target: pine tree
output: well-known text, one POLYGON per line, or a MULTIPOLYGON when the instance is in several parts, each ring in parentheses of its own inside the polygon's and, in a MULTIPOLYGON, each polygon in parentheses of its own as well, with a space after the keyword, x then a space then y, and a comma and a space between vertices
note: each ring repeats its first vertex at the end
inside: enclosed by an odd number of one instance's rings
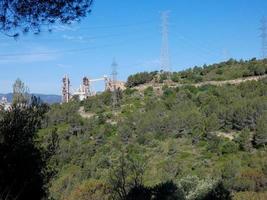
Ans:
POLYGON ((254 143, 255 143, 257 147, 264 146, 264 148, 267 143, 267 112, 265 112, 262 116, 258 118, 256 128, 256 133, 254 139, 254 143))

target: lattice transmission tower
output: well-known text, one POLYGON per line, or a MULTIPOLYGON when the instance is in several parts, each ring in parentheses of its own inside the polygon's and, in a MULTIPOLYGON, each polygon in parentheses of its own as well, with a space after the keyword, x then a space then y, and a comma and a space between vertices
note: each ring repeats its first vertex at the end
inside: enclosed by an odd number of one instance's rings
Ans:
POLYGON ((169 46, 169 11, 165 11, 161 13, 161 18, 162 22, 161 27, 162 25, 162 39, 161 56, 160 64, 161 66, 161 70, 164 72, 171 72, 170 63, 169 46))
POLYGON ((262 50, 261 48, 262 53, 262 57, 263 59, 267 58, 267 21, 265 17, 263 17, 261 21, 261 28, 260 26, 261 34, 260 36, 262 40, 262 50))
POLYGON ((112 65, 112 74, 111 72, 112 78, 112 104, 114 111, 117 108, 118 104, 117 86, 117 66, 118 66, 114 57, 111 67, 112 65))

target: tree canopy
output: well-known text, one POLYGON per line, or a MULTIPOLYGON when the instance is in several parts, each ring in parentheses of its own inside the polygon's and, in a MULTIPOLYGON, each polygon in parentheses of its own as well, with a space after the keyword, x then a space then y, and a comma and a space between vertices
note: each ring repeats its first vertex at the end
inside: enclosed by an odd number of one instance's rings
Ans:
POLYGON ((13 85, 13 104, 26 104, 28 103, 30 98, 29 91, 28 87, 19 79, 17 79, 13 85))
POLYGON ((40 33, 43 26, 46 26, 51 31, 51 25, 56 23, 69 24, 75 21, 78 21, 88 13, 91 11, 93 0, 22 0, 0 0, 0 31, 5 34, 9 36, 16 37, 21 33, 26 33, 30 31, 36 34, 40 33))
POLYGON ((31 101, 28 105, 14 104, 10 110, 1 113, 0 126, 0 180, 0 199, 7 199, 5 200, 14 199, 41 199, 45 194, 44 186, 45 180, 42 172, 45 166, 45 161, 43 157, 41 149, 39 149, 35 143, 36 133, 41 126, 41 121, 48 107, 40 102, 37 98, 33 97, 31 101))

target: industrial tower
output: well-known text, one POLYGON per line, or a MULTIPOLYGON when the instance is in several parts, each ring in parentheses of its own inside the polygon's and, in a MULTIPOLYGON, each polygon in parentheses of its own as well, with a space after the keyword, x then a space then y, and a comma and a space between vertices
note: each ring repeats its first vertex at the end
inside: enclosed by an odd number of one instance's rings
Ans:
POLYGON ((161 66, 161 70, 164 72, 169 72, 171 71, 170 67, 170 63, 169 46, 169 11, 165 11, 161 13, 162 25, 162 39, 161 56, 160 64, 161 66))
POLYGON ((267 21, 265 17, 263 17, 261 21, 261 28, 260 26, 261 34, 260 36, 262 40, 262 57, 263 59, 267 58, 267 21))
POLYGON ((90 93, 90 82, 88 77, 84 77, 83 80, 83 92, 87 95, 91 94, 90 93))
POLYGON ((64 103, 68 103, 70 99, 70 81, 67 75, 66 74, 62 80, 63 84, 62 89, 62 102, 64 103))

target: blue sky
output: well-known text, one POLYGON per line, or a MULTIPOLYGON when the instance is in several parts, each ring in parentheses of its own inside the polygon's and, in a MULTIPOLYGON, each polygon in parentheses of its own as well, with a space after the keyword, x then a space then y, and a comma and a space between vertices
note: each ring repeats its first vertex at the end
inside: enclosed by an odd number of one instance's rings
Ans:
MULTIPOLYGON (((16 41, 1 34, 0 39, 0 93, 12 92, 12 84, 16 78, 22 79, 29 87, 32 93, 61 94, 61 79, 65 73, 70 76, 72 87, 77 89, 84 75, 96 78, 111 74, 111 59, 116 58, 118 65, 118 78, 125 81, 127 76, 133 73, 143 71, 160 70, 159 63, 161 44, 160 12, 166 10, 170 10, 170 44, 171 68, 176 71, 197 65, 209 64, 222 61, 232 57, 236 59, 247 59, 260 56, 261 41, 259 37, 260 18, 267 15, 267 0, 261 0, 131 0, 95 0, 92 12, 78 24, 69 26, 55 25, 53 33, 49 33, 44 30, 41 35, 37 36, 30 34, 21 37, 16 41)), ((102 86, 98 84, 94 87, 98 90, 102 86)))

